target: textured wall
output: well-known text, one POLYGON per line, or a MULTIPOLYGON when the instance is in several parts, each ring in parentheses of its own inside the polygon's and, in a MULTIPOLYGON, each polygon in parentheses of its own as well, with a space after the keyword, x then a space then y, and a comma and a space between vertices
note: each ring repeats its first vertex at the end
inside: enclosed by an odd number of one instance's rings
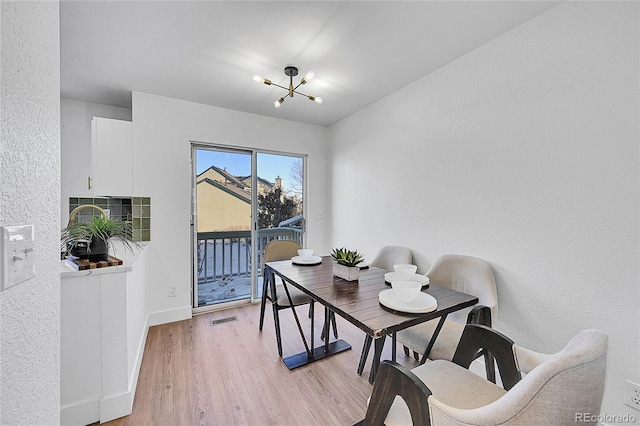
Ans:
POLYGON ((639 248, 639 132, 638 2, 565 2, 330 128, 332 180, 332 245, 358 247, 370 259, 382 245, 395 244, 412 247, 423 272, 443 253, 463 253, 487 259, 492 263, 498 276, 499 316, 495 326, 524 346, 551 353, 560 349, 582 328, 600 328, 611 337, 604 411, 611 415, 634 411, 622 404, 625 379, 639 380, 639 248))
POLYGON ((59 363, 60 289, 59 266, 60 181, 59 140, 60 127, 59 8, 58 2, 12 2, 2 1, 0 35, 0 108, 1 120, 0 155, 0 225, 35 224, 36 250, 35 277, 0 293, 0 424, 56 424, 59 420, 59 363))

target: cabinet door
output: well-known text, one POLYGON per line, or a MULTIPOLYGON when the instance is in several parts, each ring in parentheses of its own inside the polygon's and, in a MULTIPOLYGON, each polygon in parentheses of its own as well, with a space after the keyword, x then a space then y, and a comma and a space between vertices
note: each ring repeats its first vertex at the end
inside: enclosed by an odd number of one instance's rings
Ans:
POLYGON ((91 190, 95 196, 131 196, 133 191, 132 184, 133 167, 132 154, 132 122, 119 120, 94 117, 92 121, 92 175, 90 179, 91 190))

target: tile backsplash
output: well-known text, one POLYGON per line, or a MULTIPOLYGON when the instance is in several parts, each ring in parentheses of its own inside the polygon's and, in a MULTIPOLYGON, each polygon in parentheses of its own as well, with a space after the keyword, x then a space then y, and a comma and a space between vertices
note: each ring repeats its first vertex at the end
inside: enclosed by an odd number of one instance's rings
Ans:
MULTIPOLYGON (((107 211, 110 216, 120 218, 122 221, 130 223, 132 228, 133 238, 140 241, 150 241, 151 207, 150 197, 128 197, 124 198, 114 197, 73 197, 69 199, 69 211, 71 212, 76 208, 83 205, 95 205, 107 211)), ((100 213, 94 209, 84 209, 79 212, 76 217, 76 221, 90 221, 93 216, 100 213)))

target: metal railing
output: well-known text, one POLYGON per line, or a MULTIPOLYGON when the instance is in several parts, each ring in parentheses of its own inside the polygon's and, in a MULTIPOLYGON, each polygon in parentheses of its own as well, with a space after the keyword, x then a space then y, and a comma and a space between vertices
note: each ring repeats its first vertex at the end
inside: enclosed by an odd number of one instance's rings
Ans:
MULTIPOLYGON (((197 234, 198 260, 198 282, 202 283, 234 277, 251 277, 251 262, 252 250, 251 231, 246 231, 210 232, 202 232, 197 234)), ((258 254, 257 265, 260 273, 263 261, 264 248, 270 241, 286 239, 294 240, 302 245, 302 229, 289 227, 279 227, 262 229, 258 231, 258 254)))

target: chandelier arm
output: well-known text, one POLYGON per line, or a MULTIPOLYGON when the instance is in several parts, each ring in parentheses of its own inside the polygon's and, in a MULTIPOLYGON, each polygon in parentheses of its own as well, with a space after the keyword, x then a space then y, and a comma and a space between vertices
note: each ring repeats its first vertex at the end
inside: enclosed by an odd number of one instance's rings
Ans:
POLYGON ((309 95, 305 94, 294 89, 294 93, 298 94, 302 96, 309 97, 309 95))
POLYGON ((289 91, 289 88, 287 87, 282 86, 275 83, 271 83, 272 86, 275 86, 283 89, 287 91, 289 91))

